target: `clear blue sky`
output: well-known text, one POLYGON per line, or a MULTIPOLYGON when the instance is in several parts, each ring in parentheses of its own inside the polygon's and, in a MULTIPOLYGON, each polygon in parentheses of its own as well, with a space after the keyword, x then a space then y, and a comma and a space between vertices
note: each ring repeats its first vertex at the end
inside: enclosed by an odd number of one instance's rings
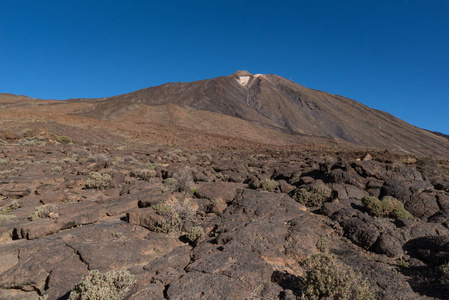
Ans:
POLYGON ((247 70, 253 73, 276 74, 308 87, 346 96, 374 108, 386 111, 416 126, 449 134, 449 0, 388 0, 240 1, 209 1, 65 0, 0 0, 0 92, 28 95, 35 98, 58 99, 111 96, 169 82, 191 81, 232 74, 237 70, 247 70))

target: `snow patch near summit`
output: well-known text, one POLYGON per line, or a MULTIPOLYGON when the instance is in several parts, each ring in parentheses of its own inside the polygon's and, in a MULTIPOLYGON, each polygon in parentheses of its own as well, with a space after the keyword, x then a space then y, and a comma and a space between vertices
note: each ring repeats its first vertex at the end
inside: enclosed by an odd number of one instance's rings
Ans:
POLYGON ((242 86, 246 86, 248 83, 250 79, 250 76, 242 76, 238 77, 237 81, 238 79, 238 81, 242 86))

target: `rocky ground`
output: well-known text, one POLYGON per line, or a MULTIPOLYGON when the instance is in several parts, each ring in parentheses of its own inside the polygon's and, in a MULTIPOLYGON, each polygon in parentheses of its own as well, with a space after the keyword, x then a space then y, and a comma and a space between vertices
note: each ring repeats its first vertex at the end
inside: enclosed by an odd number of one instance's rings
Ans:
POLYGON ((361 152, 316 150, 292 151, 254 150, 250 151, 222 150, 198 151, 158 146, 139 145, 103 146, 75 144, 55 144, 47 140, 24 139, 11 141, 3 140, 0 146, 0 259, 0 299, 38 299, 41 295, 53 299, 67 299, 75 284, 92 270, 103 272, 127 269, 135 278, 136 282, 125 295, 126 299, 301 299, 306 282, 306 270, 303 263, 310 257, 321 252, 332 253, 344 264, 361 273, 375 292, 375 299, 448 299, 449 295, 438 267, 449 260, 449 162, 396 155, 388 152, 361 152), (367 195, 376 198, 391 196, 399 200, 411 215, 378 215, 365 204, 367 195))

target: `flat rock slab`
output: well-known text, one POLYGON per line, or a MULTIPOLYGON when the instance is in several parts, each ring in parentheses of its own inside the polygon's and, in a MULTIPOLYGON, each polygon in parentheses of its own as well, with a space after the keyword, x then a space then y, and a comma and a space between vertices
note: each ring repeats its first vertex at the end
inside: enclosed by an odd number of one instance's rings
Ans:
MULTIPOLYGON (((91 224, 64 231, 34 240, 19 240, 0 246, 0 254, 2 258, 2 266, 0 270, 0 289, 19 289, 30 292, 39 291, 48 295, 54 300, 67 294, 80 279, 87 274, 89 270, 97 269, 103 272, 118 269, 124 269, 136 267, 142 268, 153 260, 170 252, 177 247, 184 245, 177 238, 168 236, 163 234, 153 233, 139 226, 132 225, 122 221, 111 220, 95 224, 91 224)), ((0 300, 4 296, 0 293, 0 300)))
POLYGON ((150 207, 145 208, 139 208, 131 210, 127 214, 127 219, 128 223, 137 225, 142 226, 152 231, 157 231, 157 225, 165 220, 165 218, 157 213, 154 209, 150 207))
POLYGON ((43 219, 39 219, 34 221, 28 221, 30 222, 20 224, 20 226, 15 227, 11 236, 15 239, 26 239, 30 240, 39 238, 59 232, 61 229, 61 224, 56 223, 52 220, 48 218, 43 219))
POLYGON ((221 182, 207 182, 198 184, 198 189, 195 193, 199 198, 214 199, 221 199, 227 202, 229 202, 233 200, 237 193, 237 189, 243 188, 245 186, 239 183, 221 182))

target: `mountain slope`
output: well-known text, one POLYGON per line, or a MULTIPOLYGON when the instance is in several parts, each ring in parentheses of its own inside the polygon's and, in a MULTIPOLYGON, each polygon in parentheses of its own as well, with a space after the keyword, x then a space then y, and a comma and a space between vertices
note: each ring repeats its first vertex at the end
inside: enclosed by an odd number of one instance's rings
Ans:
MULTIPOLYGON (((348 142, 353 144, 405 152, 410 154, 446 156, 449 154, 449 144, 447 139, 409 124, 385 112, 370 108, 354 100, 320 91, 307 88, 278 76, 272 75, 253 75, 245 71, 238 71, 232 75, 194 82, 180 83, 169 83, 110 98, 79 100, 71 100, 88 102, 94 105, 75 113, 86 117, 113 120, 126 112, 136 109, 141 105, 156 106, 172 104, 190 110, 209 111, 248 121, 254 124, 293 136, 298 143, 305 137, 317 137, 348 142)), ((214 130, 219 129, 223 135, 235 136, 234 131, 219 125, 214 130)), ((201 114, 196 114, 198 119, 182 125, 184 128, 195 127, 201 120, 201 114)), ((207 132, 213 128, 205 127, 201 129, 207 132)), ((177 120, 176 114, 172 119, 177 120)))

